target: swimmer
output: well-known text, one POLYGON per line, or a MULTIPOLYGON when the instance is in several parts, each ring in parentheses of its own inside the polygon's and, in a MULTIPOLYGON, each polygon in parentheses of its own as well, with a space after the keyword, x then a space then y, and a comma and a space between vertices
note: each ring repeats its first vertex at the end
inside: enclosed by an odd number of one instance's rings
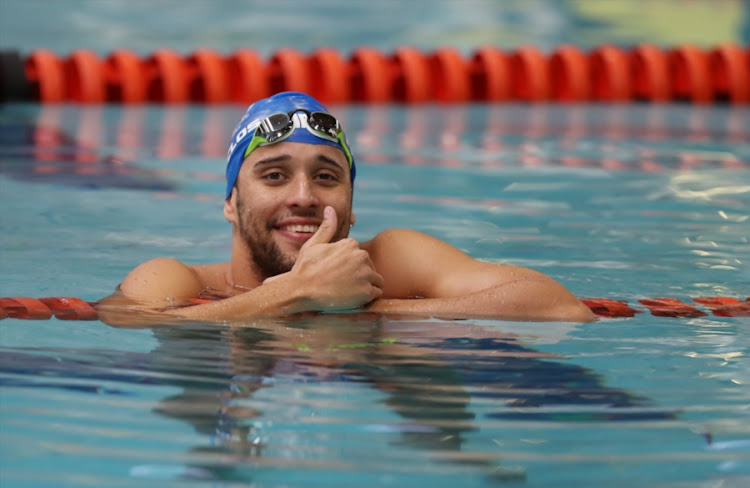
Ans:
POLYGON ((303 93, 283 92, 251 104, 231 138, 226 171, 227 183, 223 214, 232 227, 232 245, 230 261, 214 264, 188 265, 172 258, 161 257, 145 262, 130 272, 113 294, 99 302, 100 319, 112 325, 155 324, 169 318, 209 321, 234 321, 258 317, 275 317, 311 312, 361 311, 447 318, 486 318, 520 321, 564 321, 587 322, 595 319, 591 311, 562 285, 540 272, 512 265, 487 263, 474 259, 446 242, 413 230, 389 229, 362 243, 347 236, 356 219, 352 211, 353 185, 356 173, 355 160, 338 120, 318 101, 303 93), (196 304, 196 298, 208 297, 217 298, 196 304))

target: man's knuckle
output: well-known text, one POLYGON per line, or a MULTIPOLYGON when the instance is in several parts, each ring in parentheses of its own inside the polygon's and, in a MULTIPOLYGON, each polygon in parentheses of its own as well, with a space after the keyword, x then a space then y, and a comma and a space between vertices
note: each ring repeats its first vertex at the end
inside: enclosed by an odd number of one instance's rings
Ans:
POLYGON ((366 250, 358 249, 354 251, 353 252, 353 256, 359 260, 364 261, 369 261, 369 255, 366 250))

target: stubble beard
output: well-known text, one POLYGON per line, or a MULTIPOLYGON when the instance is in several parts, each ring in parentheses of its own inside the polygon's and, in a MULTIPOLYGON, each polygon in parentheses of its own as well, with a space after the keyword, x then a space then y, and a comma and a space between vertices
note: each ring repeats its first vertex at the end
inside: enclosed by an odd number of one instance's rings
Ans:
MULTIPOLYGON (((292 269, 296 261, 296 255, 289 255, 284 253, 273 238, 273 231, 276 220, 264 222, 254 217, 252 211, 247 211, 243 201, 238 194, 237 209, 240 217, 238 227, 240 235, 248 247, 249 261, 255 265, 254 271, 261 282, 267 278, 288 272, 292 269)), ((337 241, 347 236, 349 227, 349 216, 345 219, 339 218, 339 227, 331 242, 337 241)), ((317 217, 315 210, 308 211, 310 212, 295 214, 295 216, 304 217, 317 217)))

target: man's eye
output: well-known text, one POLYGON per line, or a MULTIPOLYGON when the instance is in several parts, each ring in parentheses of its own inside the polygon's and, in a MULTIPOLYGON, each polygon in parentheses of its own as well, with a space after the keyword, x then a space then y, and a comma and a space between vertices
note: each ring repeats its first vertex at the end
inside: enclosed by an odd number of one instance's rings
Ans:
POLYGON ((328 173, 319 173, 317 177, 318 179, 326 181, 336 181, 336 176, 332 174, 328 173))
POLYGON ((270 172, 272 173, 267 173, 264 177, 265 179, 277 181, 282 179, 283 178, 283 174, 279 172, 270 172))

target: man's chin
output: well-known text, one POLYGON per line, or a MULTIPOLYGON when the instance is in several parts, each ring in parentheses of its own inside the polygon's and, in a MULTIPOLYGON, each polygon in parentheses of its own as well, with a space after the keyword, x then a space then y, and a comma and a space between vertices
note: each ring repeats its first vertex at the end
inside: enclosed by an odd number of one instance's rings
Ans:
POLYGON ((293 268, 300 250, 302 244, 291 243, 284 239, 269 239, 262 242, 249 242, 250 251, 250 258, 256 268, 263 277, 267 278, 288 272, 293 268))
POLYGON ((299 248, 290 248, 287 246, 279 246, 281 261, 286 271, 290 271, 294 265, 296 261, 299 254, 299 248))

